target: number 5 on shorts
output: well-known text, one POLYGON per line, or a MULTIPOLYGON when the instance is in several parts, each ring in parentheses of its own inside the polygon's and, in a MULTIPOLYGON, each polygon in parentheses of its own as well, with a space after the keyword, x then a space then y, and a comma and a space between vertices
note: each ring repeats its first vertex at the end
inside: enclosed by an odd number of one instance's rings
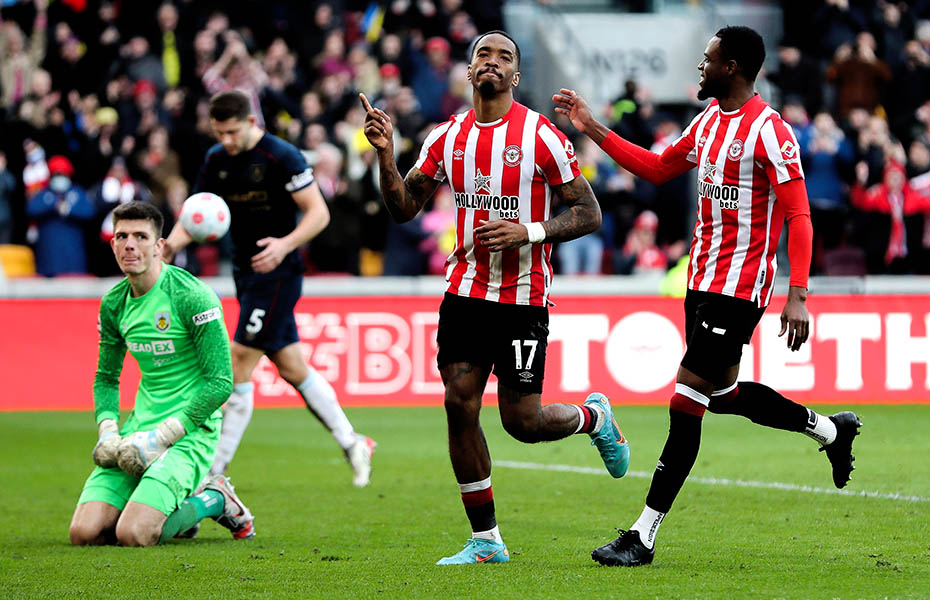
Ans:
POLYGON ((530 349, 525 368, 528 370, 532 369, 532 366, 538 344, 538 340, 513 340, 512 344, 515 352, 515 368, 518 370, 524 369, 521 349, 521 345, 529 347, 530 349))
POLYGON ((246 329, 246 331, 251 334, 256 334, 263 328, 262 317, 266 314, 266 310, 257 308, 252 310, 246 329))

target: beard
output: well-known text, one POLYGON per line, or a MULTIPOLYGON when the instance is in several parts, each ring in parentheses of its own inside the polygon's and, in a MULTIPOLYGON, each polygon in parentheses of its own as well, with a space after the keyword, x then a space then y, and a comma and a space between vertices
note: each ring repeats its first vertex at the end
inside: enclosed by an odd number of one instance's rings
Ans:
POLYGON ((718 81, 714 81, 706 79, 705 80, 704 86, 699 89, 697 95, 698 100, 705 100, 709 98, 719 98, 727 94, 726 86, 718 81))
POLYGON ((477 90, 483 99, 488 99, 492 98, 496 95, 497 91, 496 87, 494 82, 486 79, 480 82, 477 87, 477 90))

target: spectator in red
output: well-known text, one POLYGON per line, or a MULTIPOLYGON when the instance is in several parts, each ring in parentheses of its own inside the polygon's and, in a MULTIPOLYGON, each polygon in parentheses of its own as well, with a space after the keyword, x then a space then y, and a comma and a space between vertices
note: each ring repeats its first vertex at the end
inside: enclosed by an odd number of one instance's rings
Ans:
POLYGON ((644 210, 636 219, 616 262, 615 269, 618 274, 634 274, 653 272, 664 272, 668 264, 668 257, 656 244, 656 234, 659 222, 655 213, 649 210, 644 210))
MULTIPOLYGON (((894 160, 888 160, 885 165, 882 183, 866 188, 865 183, 868 179, 868 168, 865 163, 859 163, 856 168, 857 184, 851 189, 851 201, 854 207, 864 212, 888 215, 890 219, 887 230, 887 242, 884 253, 884 263, 888 272, 895 273, 907 273, 913 271, 908 248, 908 230, 912 233, 913 244, 920 248, 922 241, 923 213, 930 212, 930 186, 923 186, 928 189, 915 189, 907 179, 904 165, 894 160), (920 235, 913 235, 918 227, 920 235)), ((869 219, 873 224, 872 230, 873 234, 880 230, 880 223, 873 219, 869 219)))
POLYGON ((379 69, 379 73, 381 81, 380 86, 380 92, 375 101, 374 105, 386 111, 390 109, 388 103, 395 97, 402 86, 401 73, 400 68, 392 63, 384 63, 379 69))

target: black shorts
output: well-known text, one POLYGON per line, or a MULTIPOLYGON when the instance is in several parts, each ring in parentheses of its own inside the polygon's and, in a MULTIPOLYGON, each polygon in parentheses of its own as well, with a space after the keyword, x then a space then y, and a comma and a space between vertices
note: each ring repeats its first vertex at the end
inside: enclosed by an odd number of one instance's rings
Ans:
POLYGON ((295 342, 299 341, 294 313, 294 308, 301 295, 303 279, 302 274, 282 274, 277 271, 266 274, 250 273, 234 277, 240 310, 234 341, 253 348, 259 349, 271 354, 295 342))
POLYGON ((440 369, 452 363, 463 362, 493 370, 500 384, 523 393, 542 393, 545 366, 549 318, 547 307, 505 304, 446 293, 440 307, 437 336, 438 350, 437 362, 440 369))
POLYGON ((680 365, 708 381, 720 385, 730 383, 723 380, 727 371, 733 366, 739 364, 743 345, 748 344, 765 310, 753 302, 717 293, 689 290, 685 296, 686 337, 687 349, 680 365))

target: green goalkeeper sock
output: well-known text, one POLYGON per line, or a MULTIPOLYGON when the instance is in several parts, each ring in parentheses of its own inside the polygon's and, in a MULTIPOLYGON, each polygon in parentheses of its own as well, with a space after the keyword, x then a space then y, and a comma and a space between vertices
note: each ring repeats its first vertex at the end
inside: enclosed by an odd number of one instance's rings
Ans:
POLYGON ((199 494, 185 499, 175 512, 169 515, 163 526, 159 542, 160 543, 172 538, 179 533, 188 530, 206 517, 216 517, 222 514, 225 501, 222 494, 215 490, 205 490, 199 494))

